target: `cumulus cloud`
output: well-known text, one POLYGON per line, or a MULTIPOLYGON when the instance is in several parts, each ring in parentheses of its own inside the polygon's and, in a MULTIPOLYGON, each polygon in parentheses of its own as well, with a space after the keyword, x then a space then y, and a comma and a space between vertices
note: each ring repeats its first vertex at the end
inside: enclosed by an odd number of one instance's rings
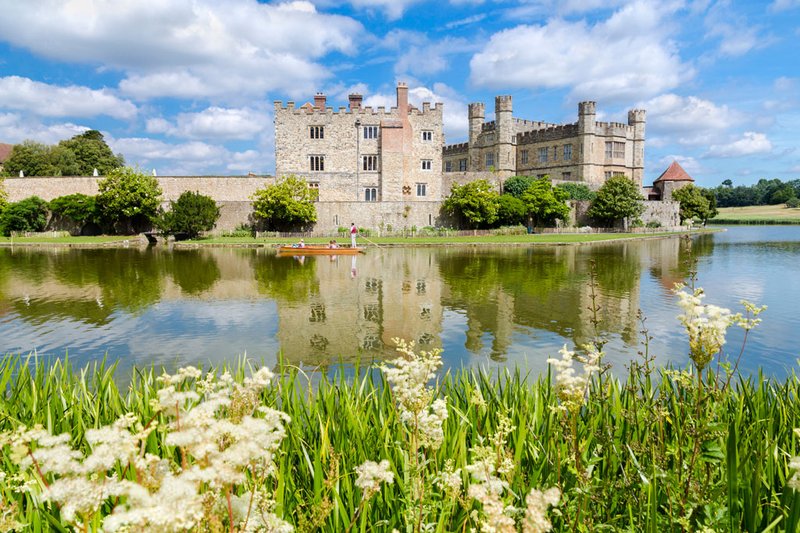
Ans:
POLYGON ((447 37, 438 41, 431 40, 423 33, 400 30, 391 31, 384 39, 383 45, 400 53, 394 68, 395 75, 399 77, 433 75, 441 72, 449 67, 452 55, 470 53, 479 50, 478 44, 461 37, 447 37))
POLYGON ((771 142, 764 133, 752 132, 745 132, 741 138, 727 144, 717 145, 712 145, 706 155, 708 157, 724 157, 722 158, 737 157, 768 153, 772 151, 773 147, 771 142))
POLYGON ((482 51, 474 55, 470 63, 472 83, 480 87, 533 89, 571 87, 572 98, 588 98, 615 101, 627 101, 649 97, 671 89, 693 76, 692 68, 682 63, 675 45, 670 39, 671 34, 668 18, 672 6, 639 1, 625 6, 603 21, 592 24, 582 21, 572 22, 555 18, 542 25, 522 25, 494 34, 482 51))
POLYGON ((5 4, 0 22, 0 37, 14 45, 52 59, 93 64, 124 71, 128 77, 120 86, 127 94, 142 99, 163 96, 195 97, 225 95, 235 88, 237 93, 254 94, 268 90, 308 91, 331 72, 314 61, 332 52, 354 52, 354 38, 364 33, 361 24, 348 17, 319 13, 312 3, 301 1, 265 5, 254 0, 232 0, 222 3, 206 0, 89 0, 82 2, 65 2, 58 0, 45 0, 37 2, 14 2, 5 4))
POLYGON ((38 120, 23 116, 17 113, 0 113, 0 138, 4 142, 16 144, 26 140, 33 140, 47 144, 55 144, 61 140, 67 139, 84 132, 91 128, 85 126, 67 122, 67 123, 46 124, 38 120))
POLYGON ((673 161, 677 161, 681 166, 689 175, 694 177, 706 171, 702 164, 695 159, 694 157, 676 154, 671 154, 658 159, 658 168, 666 170, 673 161))
POLYGON ((350 4, 354 7, 360 9, 375 9, 383 11, 386 17, 391 20, 399 19, 410 6, 422 0, 350 0, 350 4))
POLYGON ((800 0, 775 0, 770 6, 770 10, 777 12, 783 11, 791 9, 800 7, 800 0))
POLYGON ((165 134, 171 136, 193 139, 227 139, 248 140, 252 139, 273 126, 269 114, 250 108, 224 108, 212 106, 200 112, 194 113, 179 113, 174 124, 162 118, 155 118, 147 121, 146 130, 150 133, 165 134))
POLYGON ((55 117, 89 117, 105 115, 120 119, 131 119, 137 114, 137 107, 129 101, 118 98, 108 89, 93 89, 77 85, 62 86, 52 85, 17 76, 0 77, 0 108, 24 111, 40 116, 55 117))
MULTIPOLYGON (((668 137, 670 142, 676 142, 685 145, 709 144, 724 131, 741 122, 743 118, 741 114, 725 105, 718 105, 711 101, 693 96, 685 97, 670 93, 658 96, 639 105, 647 110, 647 131, 655 137, 668 137)), ((654 139, 658 145, 658 139, 654 139)))
POLYGON ((722 0, 714 4, 708 11, 704 20, 704 24, 706 28, 706 36, 712 39, 719 39, 719 54, 723 56, 741 56, 753 49, 764 47, 772 40, 760 34, 761 28, 743 16, 737 14, 728 0, 722 0))

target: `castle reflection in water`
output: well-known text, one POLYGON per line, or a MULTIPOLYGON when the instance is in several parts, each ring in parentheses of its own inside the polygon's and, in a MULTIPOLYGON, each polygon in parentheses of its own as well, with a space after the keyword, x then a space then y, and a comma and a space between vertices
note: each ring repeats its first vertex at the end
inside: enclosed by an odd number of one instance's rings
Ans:
MULTIPOLYGON (((515 332, 549 332, 580 346, 599 333, 619 337, 625 344, 636 344, 642 272, 660 280, 664 292, 687 277, 687 259, 707 252, 714 241, 701 237, 692 239, 675 238, 586 246, 398 248, 372 248, 363 256, 278 258, 272 249, 226 249, 168 250, 163 248, 84 250, 52 248, 40 249, 0 249, 0 327, 35 327, 37 336, 78 327, 81 336, 96 336, 91 346, 103 346, 104 340, 146 334, 147 327, 164 336, 192 335, 189 322, 198 314, 218 313, 227 320, 204 322, 202 333, 230 347, 231 357, 270 336, 288 362, 318 363, 382 358, 393 352, 393 338, 413 339, 424 349, 441 347, 442 337, 457 327, 465 350, 503 361, 515 341, 515 332), (151 326, 142 318, 162 306, 179 305, 182 312, 151 326), (238 302, 273 303, 268 313, 261 306, 237 316, 230 306, 238 302)), ((3 352, 28 350, 23 337, 5 336, 10 345, 0 347, 3 352)), ((206 359, 203 354, 186 354, 184 359, 206 359)), ((47 346, 62 348, 57 339, 51 339, 47 346)), ((161 354, 136 354, 138 360, 150 355, 157 359, 161 354)))

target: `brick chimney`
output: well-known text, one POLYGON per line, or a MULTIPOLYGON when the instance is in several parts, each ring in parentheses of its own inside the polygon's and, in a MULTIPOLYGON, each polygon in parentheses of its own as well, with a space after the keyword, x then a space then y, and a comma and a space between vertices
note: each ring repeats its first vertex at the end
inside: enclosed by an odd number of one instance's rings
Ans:
POLYGON ((398 112, 401 117, 407 115, 408 111, 408 88, 406 82, 398 82, 397 87, 397 106, 398 112))
POLYGON ((362 104, 363 96, 360 94, 355 93, 349 95, 349 107, 350 111, 356 110, 361 108, 362 104))
POLYGON ((321 110, 325 110, 326 104, 326 95, 321 92, 317 92, 314 98, 314 105, 315 109, 321 110))

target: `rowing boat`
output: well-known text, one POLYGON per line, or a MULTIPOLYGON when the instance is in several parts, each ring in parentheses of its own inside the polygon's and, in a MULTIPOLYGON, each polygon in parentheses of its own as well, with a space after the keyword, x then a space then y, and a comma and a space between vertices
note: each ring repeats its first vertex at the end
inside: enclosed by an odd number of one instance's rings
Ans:
POLYGON ((360 247, 353 248, 349 247, 331 248, 327 246, 322 246, 306 245, 305 247, 285 246, 280 246, 277 250, 278 255, 355 255, 360 253, 364 253, 365 249, 360 247))

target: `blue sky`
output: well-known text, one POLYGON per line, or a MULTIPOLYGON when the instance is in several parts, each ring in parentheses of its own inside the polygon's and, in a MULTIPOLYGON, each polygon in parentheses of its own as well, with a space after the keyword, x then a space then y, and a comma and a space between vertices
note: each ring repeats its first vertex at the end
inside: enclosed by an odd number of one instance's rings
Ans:
POLYGON ((628 108, 647 109, 646 181, 656 178, 674 158, 703 186, 713 186, 728 178, 741 185, 763 178, 800 178, 800 0, 749 2, 719 1, 523 0, 503 2, 488 0, 368 0, 258 3, 254 0, 0 0, 0 142, 17 143, 27 138, 51 144, 89 128, 102 130, 114 151, 123 153, 128 163, 156 169, 159 175, 271 173, 274 169, 273 100, 309 101, 317 90, 327 93, 329 105, 346 105, 348 92, 363 92, 366 105, 393 105, 396 81, 408 82, 411 100, 444 102, 446 141, 459 143, 467 137, 466 104, 483 100, 491 111, 495 94, 513 94, 515 117, 561 123, 575 122, 579 100, 596 100, 600 120, 626 121, 628 108))

